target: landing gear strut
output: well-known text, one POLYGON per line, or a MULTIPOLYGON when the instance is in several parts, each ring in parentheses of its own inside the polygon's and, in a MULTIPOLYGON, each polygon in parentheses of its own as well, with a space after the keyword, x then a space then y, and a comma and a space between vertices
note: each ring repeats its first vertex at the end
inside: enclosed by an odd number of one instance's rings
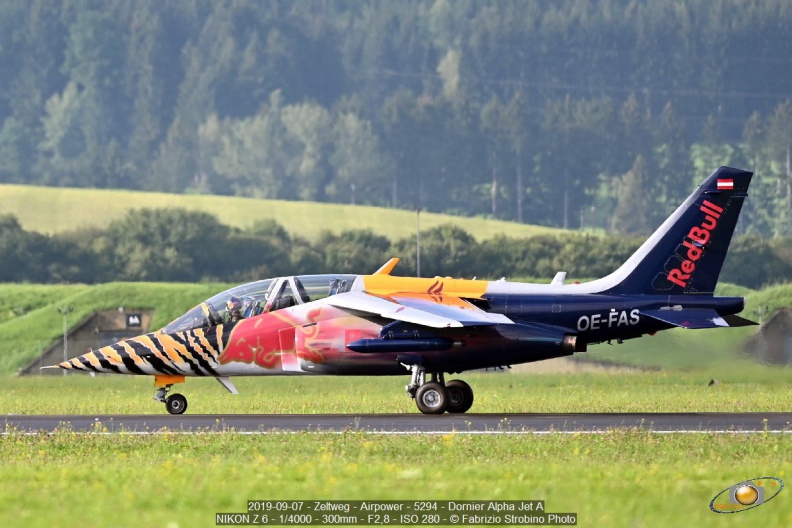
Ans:
POLYGON ((473 403, 474 397, 472 388, 465 382, 461 380, 453 380, 447 383, 443 373, 431 373, 431 381, 427 382, 425 366, 417 365, 403 365, 412 372, 411 380, 406 389, 411 398, 415 399, 418 409, 425 414, 441 414, 445 412, 454 413, 463 413, 470 409, 473 403))
MULTIPOLYGON (((173 394, 166 398, 167 393, 171 390, 172 386, 177 383, 181 383, 185 381, 185 376, 181 375, 155 375, 155 387, 158 389, 153 399, 159 402, 164 403, 167 411, 171 414, 177 415, 182 414, 187 410, 188 405, 187 398, 181 394, 173 394)), ((229 378, 225 376, 217 376, 216 378, 231 394, 238 395, 238 391, 229 378)))
POLYGON ((186 397, 181 394, 176 393, 171 395, 166 398, 165 397, 173 385, 170 384, 163 387, 159 387, 157 392, 153 399, 159 402, 165 403, 166 410, 171 414, 183 414, 186 410, 188 405, 186 397))
POLYGON ((155 376, 155 385, 158 389, 156 394, 153 399, 159 402, 165 403, 166 410, 171 414, 183 414, 186 410, 188 406, 186 397, 181 394, 176 393, 169 396, 165 397, 175 383, 179 383, 184 381, 184 376, 155 376))

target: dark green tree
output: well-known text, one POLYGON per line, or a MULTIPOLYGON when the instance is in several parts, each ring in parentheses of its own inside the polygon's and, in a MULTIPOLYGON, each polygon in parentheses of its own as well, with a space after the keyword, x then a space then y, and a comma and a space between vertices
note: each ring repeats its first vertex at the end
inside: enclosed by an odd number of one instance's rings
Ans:
POLYGON ((18 219, 11 215, 0 215, 0 282, 47 282, 50 278, 47 264, 57 258, 48 237, 38 233, 25 231, 19 223, 18 219))
POLYGON ((340 273, 373 273, 391 257, 390 253, 391 243, 386 237, 374 234, 370 229, 345 231, 337 235, 327 232, 321 233, 316 246, 324 252, 324 263, 327 272, 340 273))
POLYGON ((648 178, 646 162, 642 155, 638 155, 631 169, 615 182, 618 198, 617 205, 611 220, 611 228, 615 233, 636 234, 647 234, 650 230, 647 206, 648 186, 647 182, 648 178))
MULTIPOLYGON (((444 224, 421 232, 420 241, 421 275, 425 277, 440 276, 451 276, 459 278, 470 277, 478 273, 478 244, 474 238, 463 229, 451 224, 444 224)), ((416 237, 412 236, 400 240, 394 243, 393 248, 395 254, 402 258, 401 269, 405 270, 416 270, 417 254, 416 237)))
POLYGON ((203 277, 223 277, 229 268, 235 271, 240 269, 236 255, 226 253, 226 241, 230 235, 230 229, 210 214, 182 209, 141 209, 129 211, 122 219, 111 222, 108 229, 108 237, 112 244, 113 263, 118 279, 138 281, 143 280, 157 280, 186 282, 199 280, 203 277))

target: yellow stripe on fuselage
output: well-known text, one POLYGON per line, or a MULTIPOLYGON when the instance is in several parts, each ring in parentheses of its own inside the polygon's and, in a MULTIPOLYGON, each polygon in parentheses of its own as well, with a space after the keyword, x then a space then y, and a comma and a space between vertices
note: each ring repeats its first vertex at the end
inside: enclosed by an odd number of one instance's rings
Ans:
POLYGON ((135 351, 130 342, 136 338, 130 338, 132 339, 125 340, 118 343, 124 350, 132 361, 139 367, 147 367, 148 363, 143 360, 135 351))
POLYGON ((82 356, 83 357, 94 367, 99 370, 104 370, 104 369, 101 365, 97 357, 93 351, 87 353, 82 356))
POLYGON ((427 278, 398 277, 386 275, 368 275, 363 277, 364 286, 366 292, 377 295, 389 295, 404 292, 414 292, 440 296, 444 295, 468 298, 482 298, 486 291, 490 281, 445 278, 441 277, 427 278))
MULTIPOLYGON (((159 350, 149 335, 142 335, 137 338, 137 341, 142 344, 152 352, 156 356, 170 366, 172 366, 182 361, 180 357, 169 347, 162 346, 164 354, 159 350)), ((161 344, 163 343, 158 340, 161 344)))

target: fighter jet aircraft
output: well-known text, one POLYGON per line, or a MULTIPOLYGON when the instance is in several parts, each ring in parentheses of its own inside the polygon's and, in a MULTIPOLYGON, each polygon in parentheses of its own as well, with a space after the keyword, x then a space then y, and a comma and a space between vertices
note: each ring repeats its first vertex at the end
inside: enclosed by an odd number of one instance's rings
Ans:
POLYGON ((474 392, 463 380, 446 381, 445 374, 538 361, 586 351, 589 344, 630 339, 676 327, 698 329, 755 324, 736 315, 745 307, 743 297, 714 297, 713 292, 753 173, 721 166, 649 237, 623 265, 606 277, 586 283, 565 284, 561 272, 550 285, 446 278, 410 278, 390 275, 398 260, 394 258, 372 275, 327 274, 273 278, 241 285, 208 299, 158 331, 116 343, 50 367, 97 373, 152 375, 158 390, 154 399, 164 403, 169 414, 182 414, 187 408, 187 399, 178 393, 166 397, 172 386, 192 376, 214 376, 228 391, 237 393, 230 376, 289 375, 411 375, 406 389, 423 414, 464 413, 473 406, 474 392))

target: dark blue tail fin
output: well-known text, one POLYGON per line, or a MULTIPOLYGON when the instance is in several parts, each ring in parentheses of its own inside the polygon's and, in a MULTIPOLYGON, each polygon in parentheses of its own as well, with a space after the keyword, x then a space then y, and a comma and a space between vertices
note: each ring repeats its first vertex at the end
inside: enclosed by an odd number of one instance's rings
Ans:
POLYGON ((713 294, 753 173, 733 168, 721 167, 711 174, 704 182, 618 270, 604 278, 594 282, 602 293, 629 294, 713 294))

